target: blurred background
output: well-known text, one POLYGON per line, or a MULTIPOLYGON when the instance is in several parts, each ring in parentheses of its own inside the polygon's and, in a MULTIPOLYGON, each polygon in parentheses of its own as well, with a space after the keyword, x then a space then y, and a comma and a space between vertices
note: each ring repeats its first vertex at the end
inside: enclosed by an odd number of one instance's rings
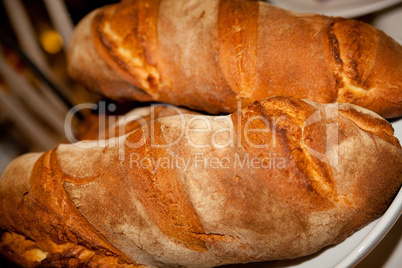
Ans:
MULTIPOLYGON (((9 162, 17 156, 27 152, 48 150, 64 140, 64 120, 69 110, 75 105, 85 102, 96 102, 100 97, 87 91, 69 78, 66 68, 66 51, 69 39, 75 25, 88 13, 98 7, 117 2, 117 0, 0 0, 0 7, 0 149, 0 174, 2 174, 9 162)), ((81 118, 75 117, 76 121, 81 118)))

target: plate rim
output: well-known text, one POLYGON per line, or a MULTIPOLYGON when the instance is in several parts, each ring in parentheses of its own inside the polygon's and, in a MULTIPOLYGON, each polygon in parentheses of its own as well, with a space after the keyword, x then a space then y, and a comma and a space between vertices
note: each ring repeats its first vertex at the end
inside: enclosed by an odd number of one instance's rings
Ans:
MULTIPOLYGON (((358 6, 350 8, 344 7, 346 8, 337 8, 332 11, 329 9, 325 11, 325 7, 319 7, 318 4, 316 9, 308 7, 305 9, 292 9, 292 4, 287 3, 287 1, 281 0, 268 0, 267 2, 279 7, 297 12, 304 13, 314 13, 321 14, 329 16, 349 18, 357 17, 369 14, 386 8, 399 3, 402 2, 402 0, 381 0, 374 2, 368 4, 364 6, 358 6)), ((299 3, 299 8, 304 4, 299 3)))

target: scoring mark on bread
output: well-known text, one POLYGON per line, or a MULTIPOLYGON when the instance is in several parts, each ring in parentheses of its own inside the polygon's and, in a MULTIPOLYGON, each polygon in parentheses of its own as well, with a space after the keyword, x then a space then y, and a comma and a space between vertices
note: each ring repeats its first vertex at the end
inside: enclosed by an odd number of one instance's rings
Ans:
MULTIPOLYGON (((338 200, 337 196, 335 192, 331 169, 324 159, 319 159, 313 155, 310 147, 313 143, 317 143, 317 138, 320 132, 319 127, 321 122, 317 122, 320 124, 312 124, 308 126, 305 125, 309 118, 313 117, 319 113, 321 106, 317 104, 315 108, 307 102, 293 98, 284 100, 280 98, 271 98, 262 102, 263 111, 265 116, 276 116, 277 118, 284 117, 294 123, 299 128, 290 132, 301 132, 301 135, 287 135, 287 143, 292 156, 297 159, 296 163, 298 167, 305 175, 310 186, 317 194, 331 202, 334 202, 338 200)), ((281 121, 276 119, 277 126, 280 130, 285 126, 280 125, 281 121)), ((322 143, 327 141, 320 138, 320 145, 327 146, 322 143)))
MULTIPOLYGON (((159 229, 163 233, 178 245, 196 251, 208 251, 206 242, 212 240, 221 240, 226 238, 220 235, 206 234, 203 228, 185 189, 179 177, 179 171, 169 168, 161 167, 155 172, 155 167, 151 160, 145 169, 138 165, 126 166, 129 173, 128 177, 133 185, 133 189, 138 200, 142 203, 148 216, 159 229)), ((138 148, 127 148, 127 155, 136 154, 140 155, 145 159, 170 157, 168 150, 153 147, 148 138, 146 144, 138 148)), ((162 145, 166 143, 162 130, 164 125, 158 121, 154 121, 155 143, 162 145)), ((137 131, 128 137, 128 141, 138 139, 138 135, 142 136, 142 131, 137 131)))
POLYGON ((400 148, 401 147, 398 140, 394 135, 394 131, 392 126, 384 119, 380 117, 374 113, 368 110, 356 106, 346 105, 348 104, 340 106, 339 112, 350 120, 355 124, 361 129, 377 136, 391 144, 400 148))
POLYGON ((120 77, 130 84, 132 84, 144 91, 155 99, 157 99, 159 95, 156 89, 158 88, 160 80, 160 75, 154 60, 150 56, 156 54, 155 44, 149 40, 153 38, 143 38, 149 35, 155 35, 156 30, 152 19, 156 19, 155 15, 152 10, 145 9, 150 16, 146 19, 140 19, 141 12, 137 12, 141 3, 137 2, 135 4, 125 5, 126 4, 112 6, 110 9, 101 9, 95 17, 93 21, 92 28, 93 40, 98 53, 108 65, 116 70, 120 77), (155 50, 151 53, 147 50, 155 50), (143 30, 148 28, 148 32, 143 30), (129 21, 124 19, 130 18, 129 21))

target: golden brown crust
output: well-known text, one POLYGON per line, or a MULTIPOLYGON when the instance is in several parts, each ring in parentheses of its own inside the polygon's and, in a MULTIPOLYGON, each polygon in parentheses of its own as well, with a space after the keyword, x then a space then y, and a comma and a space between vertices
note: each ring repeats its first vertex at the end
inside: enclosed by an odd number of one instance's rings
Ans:
POLYGON ((55 158, 55 150, 42 154, 29 154, 21 157, 22 163, 16 163, 9 173, 4 175, 1 180, 2 187, 1 192, 2 206, 1 229, 7 231, 2 238, 2 249, 11 260, 24 265, 35 266, 36 261, 44 264, 49 261, 55 265, 66 262, 75 258, 72 262, 87 263, 90 268, 96 265, 98 258, 106 260, 108 256, 113 256, 112 261, 134 265, 135 262, 130 261, 119 251, 112 246, 90 225, 81 217, 64 190, 61 181, 65 179, 57 168, 58 164, 55 158), (27 254, 33 251, 37 252, 46 257, 41 259, 35 254, 27 254), (24 237, 35 242, 27 241, 14 233, 22 233, 24 237), (18 178, 17 188, 12 180, 18 178), (13 240, 23 240, 20 245, 13 240), (95 253, 88 257, 87 251, 95 253), (23 255, 15 254, 11 251, 19 252, 23 255), (10 235, 15 237, 11 239, 6 238, 10 235), (86 254, 80 255, 84 249, 86 254), (36 160, 34 165, 29 164, 36 160))
POLYGON ((95 11, 88 15, 86 20, 85 20, 77 26, 76 31, 80 32, 80 36, 74 35, 71 40, 71 43, 75 43, 78 45, 69 48, 68 66, 68 70, 71 75, 80 81, 88 88, 94 91, 100 92, 107 96, 113 95, 118 99, 124 100, 131 96, 140 101, 149 101, 153 99, 142 90, 121 79, 117 72, 110 67, 104 59, 101 58, 95 47, 92 34, 92 20, 95 16, 97 12, 95 11))
MULTIPOLYGON (((150 163, 146 169, 138 165, 131 167, 130 177, 137 197, 148 212, 150 218, 155 226, 158 226, 161 231, 176 243, 195 251, 208 251, 204 239, 209 238, 213 240, 217 239, 226 240, 224 236, 207 236, 193 208, 188 195, 178 177, 179 175, 176 170, 168 168, 162 169, 157 173, 155 173, 156 163, 150 163)), ((167 150, 152 148, 150 139, 148 139, 145 145, 135 149, 128 148, 127 155, 138 154, 145 158, 168 159, 170 156, 167 150)), ((166 145, 159 122, 155 122, 153 129, 155 136, 154 143, 162 145, 166 145)), ((142 131, 138 131, 128 137, 128 142, 133 143, 137 142, 144 133, 142 131)), ((129 171, 131 163, 127 162, 127 168, 129 171)))
POLYGON ((145 266, 137 265, 125 262, 115 256, 111 256, 100 254, 83 246, 72 243, 58 244, 49 241, 49 251, 44 251, 33 241, 28 239, 24 236, 11 232, 4 232, 1 237, 0 251, 7 259, 10 263, 20 265, 23 267, 100 267, 127 268, 140 268, 145 266))
POLYGON ((156 29, 159 0, 145 2, 137 1, 125 1, 118 5, 114 5, 109 8, 105 8, 103 12, 96 15, 92 24, 92 36, 95 48, 108 65, 109 65, 126 81, 135 86, 144 90, 150 95, 157 99, 157 92, 153 92, 159 83, 159 74, 156 66, 158 54, 157 53, 157 36, 156 29), (112 16, 116 20, 109 20, 112 16))
POLYGON ((231 89, 237 93, 239 99, 249 99, 255 86, 256 80, 256 75, 255 71, 257 67, 257 47, 254 42, 258 37, 258 21, 254 19, 258 16, 258 6, 250 2, 244 4, 242 1, 220 1, 217 25, 217 40, 219 51, 219 62, 220 66, 223 71, 225 78, 231 89), (244 38, 246 34, 250 38, 244 38), (225 14, 232 14, 230 17, 225 14), (227 68, 229 66, 232 68, 227 68))
POLYGON ((394 135, 394 131, 392 126, 380 118, 376 117, 362 116, 362 113, 354 109, 346 109, 344 110, 339 110, 339 112, 346 116, 362 129, 372 133, 380 137, 384 140, 398 147, 399 143, 398 139, 394 135))
POLYGON ((393 130, 386 121, 373 113, 359 107, 347 104, 325 105, 306 100, 291 98, 275 97, 256 103, 229 116, 207 116, 187 114, 162 117, 113 140, 102 147, 95 140, 60 146, 46 153, 26 155, 16 160, 8 167, 0 181, 0 229, 7 231, 0 245, 3 254, 12 260, 33 261, 43 258, 40 263, 73 266, 78 262, 94 266, 104 260, 111 264, 128 265, 209 267, 232 263, 294 258, 311 254, 328 245, 336 243, 382 214, 402 185, 402 149, 393 136, 393 130))
POLYGON ((184 3, 173 0, 148 1, 138 0, 128 0, 98 10, 84 19, 76 29, 70 48, 69 65, 71 75, 86 85, 111 98, 122 99, 154 100, 206 111, 210 113, 234 112, 238 107, 238 100, 244 106, 271 96, 289 96, 308 99, 323 103, 336 102, 348 102, 368 108, 387 118, 402 116, 402 47, 382 32, 362 22, 310 14, 299 14, 284 10, 260 1, 238 0, 234 1, 220 0, 191 0, 184 3), (78 54, 77 49, 83 49, 90 53, 78 54), (101 85, 100 80, 106 80, 107 86, 101 85), (94 71, 88 70, 89 62, 94 71))
POLYGON ((337 19, 333 26, 333 30, 336 36, 340 51, 340 57, 342 64, 341 72, 338 75, 343 84, 339 89, 338 98, 338 102, 349 102, 370 109, 383 116, 391 118, 400 116, 402 104, 401 76, 400 71, 402 68, 402 47, 389 37, 382 32, 362 22, 351 20, 337 19))

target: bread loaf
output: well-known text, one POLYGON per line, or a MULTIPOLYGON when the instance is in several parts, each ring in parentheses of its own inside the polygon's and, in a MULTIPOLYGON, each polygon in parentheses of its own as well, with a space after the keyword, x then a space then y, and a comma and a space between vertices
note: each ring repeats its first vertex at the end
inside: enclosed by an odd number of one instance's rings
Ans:
POLYGON ((76 28, 71 41, 68 56, 70 74, 89 88, 111 98, 120 100, 133 99, 141 101, 153 100, 205 111, 211 113, 230 113, 236 111, 239 103, 244 107, 254 101, 273 96, 291 96, 323 103, 340 102, 352 103, 369 109, 387 118, 402 116, 402 46, 382 32, 363 22, 311 14, 300 14, 284 10, 261 1, 236 0, 125 0, 120 3, 95 10, 84 18, 76 28))
POLYGON ((228 116, 212 116, 179 114, 148 121, 130 132, 99 145, 99 141, 82 141, 75 144, 61 145, 51 151, 24 155, 11 163, 0 180, 0 228, 3 232, 0 247, 0 253, 15 262, 27 266, 75 267, 79 266, 98 267, 102 265, 106 267, 210 267, 232 263, 241 263, 294 258, 314 253, 324 247, 338 242, 384 213, 402 183, 402 148, 393 134, 392 126, 379 116, 360 107, 348 104, 330 105, 292 98, 275 97, 259 102, 228 116))
MULTIPOLYGON (((123 115, 93 114, 89 115, 78 127, 76 134, 76 140, 96 140, 109 139, 124 135, 142 126, 140 125, 154 120, 169 116, 184 114, 201 114, 194 111, 169 105, 155 103, 149 106, 135 108, 123 115)), ((74 143, 74 140, 70 141, 74 143)))

